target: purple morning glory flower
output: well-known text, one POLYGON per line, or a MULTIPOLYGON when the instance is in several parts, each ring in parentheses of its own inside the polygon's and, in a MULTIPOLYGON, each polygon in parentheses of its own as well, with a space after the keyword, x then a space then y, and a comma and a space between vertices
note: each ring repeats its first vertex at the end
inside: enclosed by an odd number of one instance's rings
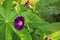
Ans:
POLYGON ((22 17, 17 17, 14 21, 14 27, 18 30, 20 30, 24 28, 24 17, 20 16, 22 17))

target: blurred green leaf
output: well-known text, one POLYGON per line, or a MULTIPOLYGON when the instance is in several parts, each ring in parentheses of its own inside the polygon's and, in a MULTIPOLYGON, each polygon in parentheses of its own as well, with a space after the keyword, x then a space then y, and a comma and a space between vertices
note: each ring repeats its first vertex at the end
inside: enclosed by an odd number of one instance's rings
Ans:
POLYGON ((25 17, 26 20, 24 21, 32 24, 33 23, 34 24, 35 23, 37 25, 43 25, 44 24, 45 25, 49 22, 47 22, 41 18, 40 18, 36 15, 31 12, 22 12, 21 15, 25 17))
POLYGON ((3 6, 7 11, 7 9, 11 9, 15 8, 16 4, 13 4, 13 0, 4 0, 3 2, 3 6))
POLYGON ((39 3, 37 5, 41 6, 45 6, 51 4, 52 4, 59 1, 60 0, 40 0, 36 3, 39 3))
POLYGON ((43 40, 43 36, 42 38, 40 35, 37 35, 33 33, 31 33, 32 40, 43 40))
POLYGON ((19 3, 21 3, 22 0, 13 0, 16 1, 19 3))
POLYGON ((53 40, 60 40, 60 31, 56 31, 58 32, 55 32, 49 35, 49 37, 53 40))
POLYGON ((20 4, 19 6, 20 12, 23 12, 27 10, 27 6, 26 8, 25 4, 20 4))
POLYGON ((10 26, 13 30, 18 36, 18 38, 19 36, 21 40, 32 40, 31 37, 28 32, 24 27, 24 29, 19 31, 15 29, 13 23, 8 24, 10 25, 10 26), (27 37, 27 38, 26 39, 26 37, 27 37))
POLYGON ((55 19, 51 16, 55 14, 57 14, 55 15, 60 14, 59 2, 60 2, 59 0, 52 0, 54 1, 50 0, 51 1, 47 0, 41 0, 39 1, 38 1, 36 5, 36 9, 37 13, 36 14, 41 17, 45 20, 51 23, 51 22, 55 22, 55 19))
POLYGON ((58 22, 59 23, 54 23, 43 26, 40 26, 40 29, 47 35, 48 35, 55 32, 60 31, 60 23, 58 22))
POLYGON ((36 28, 34 33, 40 35, 41 37, 45 36, 43 34, 43 31, 41 29, 37 28, 36 28))
MULTIPOLYGON (((21 40, 19 39, 24 40, 32 40, 30 36, 30 35, 26 29, 24 29, 20 31, 16 30, 14 27, 14 21, 17 16, 19 16, 17 12, 15 10, 9 9, 8 10, 4 9, 1 5, 0 7, 0 11, 1 9, 0 14, 1 15, 0 19, 1 17, 0 22, 0 26, 1 26, 0 29, 0 36, 1 34, 0 39, 3 40, 14 40, 15 36, 13 35, 12 35, 12 31, 15 31, 13 33, 15 33, 16 36, 18 36, 18 40, 21 40), (3 25, 3 24, 4 24, 5 25, 3 25), (1 35, 2 34, 4 35, 1 35), (14 37, 13 38, 13 36, 14 36, 14 37), (26 38, 27 37, 29 38, 26 38), (1 24, 2 24, 2 25, 1 25, 1 24)), ((16 38, 15 40, 17 40, 16 38)))
POLYGON ((34 28, 32 29, 37 28, 40 26, 49 24, 49 23, 45 21, 41 18, 40 19, 37 15, 33 14, 30 10, 30 12, 22 12, 21 15, 25 18, 25 22, 27 26, 28 24, 29 28, 34 28))
MULTIPOLYGON (((52 17, 54 14, 59 14, 60 12, 60 8, 58 7, 60 7, 59 3, 60 1, 58 0, 39 0, 36 5, 34 3, 30 6, 34 6, 32 5, 34 4, 35 7, 33 9, 29 9, 31 8, 25 6, 25 4, 20 4, 21 0, 9 0, 11 1, 7 0, 4 0, 3 5, 4 6, 0 5, 0 40, 44 40, 44 35, 46 35, 48 37, 52 38, 52 40, 60 40, 60 22, 56 23, 52 23, 50 24, 49 22, 52 22, 54 21, 52 17), (16 30, 14 26, 14 21, 16 17, 18 17, 19 16, 23 16, 25 19, 25 25, 24 29, 20 30, 16 30), (18 11, 17 13, 16 10, 11 8, 15 8, 16 5, 13 5, 12 2, 15 1, 19 2, 18 8, 17 12, 18 11), (35 8, 36 6, 36 10, 35 8), (46 21, 50 21, 48 22, 46 21), (33 13, 33 11, 34 11, 34 12, 33 13), (36 14, 37 14, 37 15, 36 16, 36 14)), ((58 17, 60 17, 59 15, 58 17)))

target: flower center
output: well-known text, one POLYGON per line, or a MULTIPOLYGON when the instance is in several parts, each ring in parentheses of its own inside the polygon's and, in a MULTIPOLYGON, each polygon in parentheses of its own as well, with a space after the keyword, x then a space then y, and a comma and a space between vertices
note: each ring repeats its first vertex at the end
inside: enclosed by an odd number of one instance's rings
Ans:
POLYGON ((22 26, 23 22, 22 24, 22 21, 19 21, 18 26, 22 26))

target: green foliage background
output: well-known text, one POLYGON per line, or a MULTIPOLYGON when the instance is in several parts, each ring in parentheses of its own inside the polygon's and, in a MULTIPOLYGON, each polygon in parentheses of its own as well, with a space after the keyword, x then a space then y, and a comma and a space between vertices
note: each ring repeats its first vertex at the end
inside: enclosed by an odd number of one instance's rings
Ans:
POLYGON ((0 0, 0 40, 45 40, 46 37, 48 37, 52 39, 53 40, 60 40, 60 0, 31 0, 33 1, 30 0, 30 1, 32 8, 26 8, 28 7, 24 6, 24 3, 28 0, 23 1, 25 0, 0 0), (19 16, 23 16, 25 19, 25 25, 24 29, 20 30, 16 30, 14 27, 14 19, 19 16))

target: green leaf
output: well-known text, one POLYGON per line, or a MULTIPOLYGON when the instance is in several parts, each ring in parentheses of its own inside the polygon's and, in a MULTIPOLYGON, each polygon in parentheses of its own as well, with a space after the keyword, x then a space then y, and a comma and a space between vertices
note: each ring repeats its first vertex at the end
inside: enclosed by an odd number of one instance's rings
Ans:
POLYGON ((49 35, 49 37, 53 40, 60 40, 60 31, 56 31, 58 32, 55 32, 49 35))
POLYGON ((25 17, 26 20, 24 21, 27 23, 31 23, 32 25, 30 26, 34 25, 37 26, 35 25, 40 25, 38 26, 49 24, 49 23, 44 20, 41 18, 40 18, 36 15, 31 12, 23 12, 20 14, 24 17, 25 17))
POLYGON ((11 9, 13 0, 4 0, 3 5, 4 8, 7 9, 11 9))
POLYGON ((60 0, 40 0, 36 3, 39 3, 37 5, 41 6, 45 6, 51 4, 52 4, 59 1, 60 0))
POLYGON ((60 1, 59 0, 53 0, 53 1, 52 0, 49 0, 49 1, 45 0, 43 1, 43 0, 41 0, 39 2, 37 2, 36 7, 37 10, 36 11, 38 12, 36 13, 38 16, 42 17, 43 19, 51 23, 56 21, 55 21, 57 18, 54 19, 52 15, 56 14, 57 15, 60 14, 60 8, 59 8, 60 7, 59 4, 60 1), (41 4, 41 1, 42 1, 42 4, 41 4), (45 4, 45 2, 47 3, 45 4), (40 4, 41 4, 41 5, 40 4))
POLYGON ((43 36, 42 38, 40 35, 37 35, 33 33, 31 33, 32 40, 43 40, 43 36))
POLYGON ((10 25, 10 26, 13 30, 18 36, 19 38, 20 36, 21 40, 32 40, 28 32, 24 27, 24 29, 19 31, 15 29, 13 23, 8 24, 10 25), (27 38, 26 39, 26 37, 27 37, 27 38))
POLYGON ((39 34, 42 38, 43 36, 43 31, 41 30, 42 29, 36 28, 34 33, 37 34, 39 34))
POLYGON ((5 27, 2 27, 6 25, 5 24, 1 26, 0 27, 0 40, 5 40, 5 30, 6 32, 5 27))
POLYGON ((0 14, 0 33, 1 37, 0 35, 0 40, 12 40, 11 33, 11 29, 7 23, 6 18, 7 18, 6 11, 1 5, 0 7, 0 11, 1 9, 0 14))
POLYGON ((51 23, 53 24, 49 24, 44 26, 40 26, 40 28, 44 33, 48 35, 55 32, 60 31, 60 23, 51 23))
POLYGON ((37 35, 39 40, 43 40, 43 38, 44 34, 42 30, 38 28, 37 27, 34 31, 34 35, 35 33, 36 37, 37 35))
POLYGON ((20 4, 18 10, 19 8, 20 12, 24 12, 27 11, 28 7, 25 6, 25 4, 20 4))
POLYGON ((3 18, 1 19, 5 19, 7 15, 6 12, 7 11, 3 8, 4 7, 0 5, 0 14, 3 18))
MULTIPOLYGON (((5 27, 6 27, 5 31, 6 29, 5 33, 6 31, 6 36, 5 34, 6 38, 4 39, 8 40, 12 40, 11 33, 12 29, 11 31, 11 27, 10 29, 8 24, 7 23, 5 27)), ((3 27, 4 27, 4 26, 3 25, 3 27)))
POLYGON ((0 27, 0 40, 12 40, 11 34, 11 30, 9 26, 10 25, 4 24, 1 26, 0 27))
POLYGON ((13 0, 16 1, 19 3, 21 3, 22 0, 13 0))
POLYGON ((21 12, 21 17, 22 15, 25 19, 25 23, 27 27, 27 29, 31 32, 36 28, 38 28, 40 26, 50 24, 44 20, 43 19, 38 17, 38 16, 34 14, 30 11, 25 11, 27 12, 21 12))
POLYGON ((0 19, 1 17, 0 22, 0 27, 1 25, 0 29, 0 33, 1 37, 0 35, 0 40, 20 40, 20 39, 23 40, 32 40, 30 35, 28 31, 25 29, 23 29, 19 31, 15 29, 14 25, 14 21, 17 16, 19 16, 17 12, 16 11, 11 9, 6 9, 8 10, 4 9, 1 5, 0 7, 0 11, 1 9, 0 14, 1 15, 0 19), (14 39, 17 38, 18 38, 18 39, 14 39), (3 26, 3 24, 4 24, 4 25, 3 26), (3 34, 3 35, 2 36, 2 34, 3 34), (14 36, 14 34, 15 34, 15 35, 14 36), (27 37, 27 38, 26 39, 26 37, 27 37))

